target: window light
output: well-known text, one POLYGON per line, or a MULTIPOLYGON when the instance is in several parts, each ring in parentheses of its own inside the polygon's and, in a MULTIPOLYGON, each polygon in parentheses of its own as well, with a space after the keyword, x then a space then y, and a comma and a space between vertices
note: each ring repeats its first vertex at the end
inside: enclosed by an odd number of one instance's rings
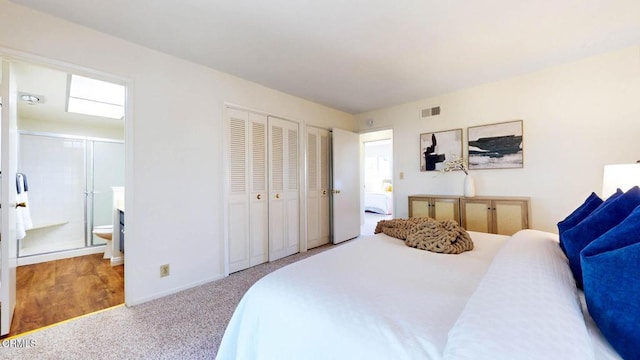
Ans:
POLYGON ((76 75, 70 75, 69 93, 67 107, 67 112, 118 119, 122 119, 124 115, 125 87, 120 85, 76 75))

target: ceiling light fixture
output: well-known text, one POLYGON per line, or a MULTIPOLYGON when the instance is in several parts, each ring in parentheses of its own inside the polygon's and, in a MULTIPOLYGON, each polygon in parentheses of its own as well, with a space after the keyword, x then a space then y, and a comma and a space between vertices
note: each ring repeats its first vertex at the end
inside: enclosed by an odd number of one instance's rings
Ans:
POLYGON ((20 97, 20 99, 30 105, 33 105, 38 104, 42 102, 41 97, 35 95, 29 94, 21 94, 20 97))

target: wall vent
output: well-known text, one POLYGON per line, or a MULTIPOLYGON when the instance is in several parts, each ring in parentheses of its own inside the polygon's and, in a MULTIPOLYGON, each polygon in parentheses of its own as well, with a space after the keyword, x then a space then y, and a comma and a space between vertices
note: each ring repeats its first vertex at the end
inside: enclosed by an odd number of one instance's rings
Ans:
POLYGON ((422 109, 421 113, 421 117, 424 118, 432 116, 439 115, 441 111, 440 106, 438 106, 434 107, 425 109, 422 109))

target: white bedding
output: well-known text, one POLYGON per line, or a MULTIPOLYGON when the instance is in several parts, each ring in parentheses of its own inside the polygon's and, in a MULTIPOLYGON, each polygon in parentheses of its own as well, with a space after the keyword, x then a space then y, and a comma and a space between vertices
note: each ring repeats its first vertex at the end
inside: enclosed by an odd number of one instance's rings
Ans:
POLYGON ((516 233, 502 248, 450 332, 444 356, 448 360, 508 360, 522 358, 524 354, 528 360, 544 360, 556 358, 582 360, 595 359, 593 350, 578 298, 574 279, 556 238, 550 234, 532 230, 516 233))
POLYGON ((333 249, 280 269, 257 282, 242 299, 228 326, 216 359, 528 359, 619 359, 582 308, 566 259, 557 245, 557 235, 525 229, 512 237, 470 232, 475 246, 474 250, 457 255, 436 254, 408 247, 401 241, 382 234, 354 240, 333 249))
POLYGON ((382 234, 357 239, 333 249, 288 266, 268 275, 255 284, 242 299, 228 326, 216 359, 440 359, 446 342, 448 333, 498 250, 507 236, 472 233, 475 250, 458 255, 437 254, 408 247, 400 240, 382 234))
POLYGON ((364 202, 365 211, 368 211, 381 214, 385 214, 389 215, 392 214, 392 205, 391 207, 392 198, 391 193, 387 192, 383 193, 374 193, 368 192, 365 193, 364 202))

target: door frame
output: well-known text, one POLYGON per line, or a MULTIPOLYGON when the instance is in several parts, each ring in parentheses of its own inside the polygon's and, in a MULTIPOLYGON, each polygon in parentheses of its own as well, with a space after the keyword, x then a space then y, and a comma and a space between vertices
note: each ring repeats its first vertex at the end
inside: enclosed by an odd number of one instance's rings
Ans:
MULTIPOLYGON (((106 72, 74 64, 8 48, 0 47, 0 57, 7 60, 15 62, 23 62, 51 69, 93 78, 119 84, 124 85, 126 89, 124 130, 125 158, 125 199, 126 208, 125 221, 127 225, 127 240, 131 241, 131 235, 135 234, 135 220, 134 185, 135 181, 134 158, 134 95, 135 89, 133 79, 124 76, 106 72)), ((122 261, 126 261, 130 265, 125 268, 124 275, 125 289, 124 287, 125 305, 131 305, 127 300, 128 289, 131 285, 128 274, 135 268, 136 259, 129 253, 123 254, 122 261)))
POLYGON ((17 88, 13 74, 12 64, 10 60, 0 56, 0 62, 2 69, 2 89, 0 93, 3 102, 2 111, 1 141, 2 149, 2 169, 4 173, 1 180, 2 198, 0 202, 6 205, 1 209, 2 237, 6 239, 0 242, 0 285, 0 335, 7 335, 10 331, 16 304, 16 296, 17 238, 17 210, 18 204, 15 179, 17 172, 17 149, 18 145, 17 124, 17 88))

